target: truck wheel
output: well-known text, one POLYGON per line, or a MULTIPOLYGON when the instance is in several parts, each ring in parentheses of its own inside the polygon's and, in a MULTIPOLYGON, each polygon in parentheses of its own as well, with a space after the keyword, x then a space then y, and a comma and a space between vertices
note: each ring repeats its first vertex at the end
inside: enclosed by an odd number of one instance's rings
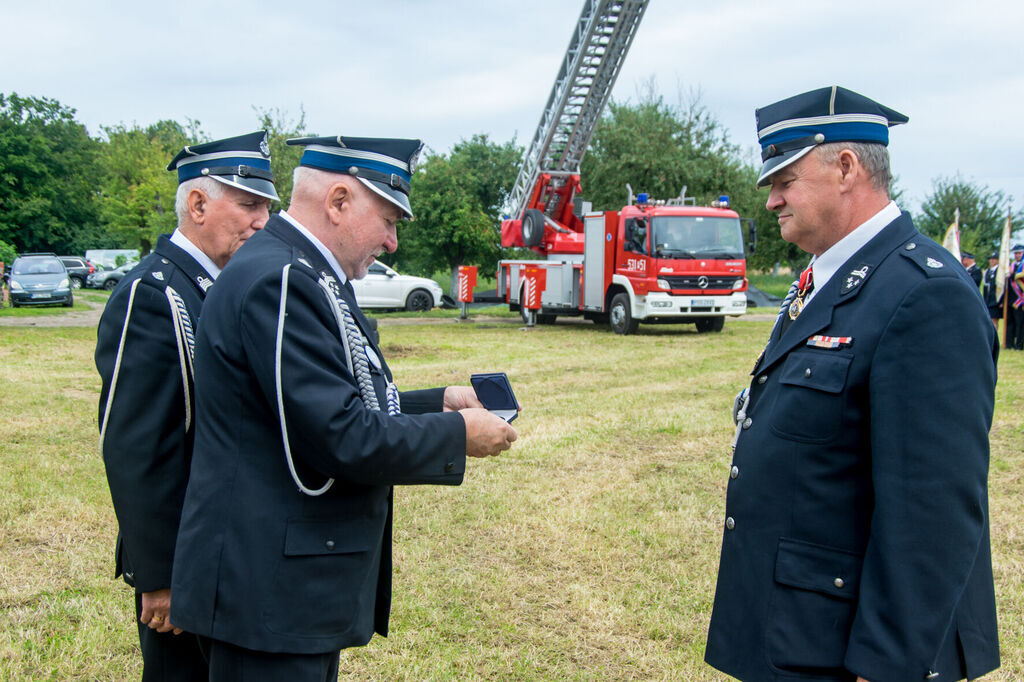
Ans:
POLYGON ((700 318, 696 320, 696 328, 699 333, 718 332, 722 332, 724 325, 724 317, 719 316, 717 317, 700 318))
POLYGON ((544 215, 540 210, 534 209, 525 209, 521 223, 522 240, 525 246, 530 247, 539 245, 542 241, 544 233, 544 215))
POLYGON ((433 297, 428 291, 421 289, 415 289, 407 296, 405 307, 407 311, 421 312, 430 310, 433 306, 433 297))
POLYGON ((627 294, 623 293, 619 293, 613 297, 611 304, 609 315, 610 327, 615 333, 625 335, 631 334, 636 332, 639 325, 639 321, 632 318, 629 298, 627 294))

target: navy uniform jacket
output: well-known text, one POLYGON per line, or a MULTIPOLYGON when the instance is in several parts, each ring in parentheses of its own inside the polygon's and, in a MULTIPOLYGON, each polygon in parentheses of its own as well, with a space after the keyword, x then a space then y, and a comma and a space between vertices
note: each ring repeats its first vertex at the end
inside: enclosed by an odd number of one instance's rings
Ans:
POLYGON ((194 401, 191 361, 186 355, 188 339, 183 337, 172 312, 168 289, 177 293, 185 307, 182 316, 194 330, 211 277, 188 253, 176 246, 165 235, 160 237, 156 248, 122 279, 111 295, 99 322, 95 362, 102 379, 99 413, 102 452, 119 530, 116 572, 141 593, 168 588, 181 509, 187 484, 192 450, 194 401), (107 401, 112 391, 113 398, 107 415, 107 401))
MULTIPOLYGON (((375 631, 386 636, 391 594, 392 485, 399 484, 460 484, 465 470, 465 426, 461 414, 442 411, 443 389, 403 393, 401 415, 366 410, 347 365, 336 319, 318 279, 330 268, 315 247, 286 221, 276 215, 234 255, 207 301, 196 350, 198 424, 192 469, 174 563, 172 621, 186 630, 255 650, 296 653, 319 653, 367 643, 375 631), (284 410, 288 444, 300 479, 307 488, 318 489, 331 477, 337 479, 324 494, 313 497, 300 492, 289 471, 278 409, 284 410), (279 316, 284 268, 288 264, 286 316, 279 316), (280 321, 280 362, 275 362, 280 321)), ((385 381, 391 374, 384 363, 373 375, 379 402, 385 406, 385 381)), ((348 289, 343 291, 363 331, 368 327, 348 289)))
POLYGON ((980 676, 999 666, 987 503, 988 433, 993 412, 997 346, 993 328, 979 294, 963 267, 946 251, 917 231, 904 213, 849 259, 817 294, 779 340, 777 329, 754 369, 749 401, 732 461, 719 574, 705 656, 710 665, 743 680, 852 680, 856 673, 873 682, 920 681, 937 671, 937 682, 980 676), (826 349, 807 344, 816 335, 841 338, 819 341, 826 349))
POLYGON ((981 270, 976 264, 973 264, 966 269, 967 274, 974 283, 976 288, 980 287, 982 283, 983 274, 981 270))
POLYGON ((997 297, 997 267, 992 267, 985 270, 984 275, 983 290, 983 296, 986 306, 990 309, 990 313, 998 310, 1001 318, 1002 297, 997 297))

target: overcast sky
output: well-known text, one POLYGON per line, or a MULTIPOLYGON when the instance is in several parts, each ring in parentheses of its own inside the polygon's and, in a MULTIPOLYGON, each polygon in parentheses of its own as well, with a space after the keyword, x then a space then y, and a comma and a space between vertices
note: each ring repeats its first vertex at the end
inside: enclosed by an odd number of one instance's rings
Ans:
MULTIPOLYGON (((312 0, 233 2, 32 2, 0 0, 0 92, 52 97, 77 110, 78 119, 96 136, 102 125, 193 119, 214 139, 256 130, 258 118, 252 107, 277 108, 293 119, 304 108, 308 130, 325 135, 420 137, 435 151, 445 152, 457 141, 477 133, 526 144, 537 124, 583 0, 379 0, 375 2, 312 0)), ((1024 173, 1019 157, 1024 145, 1024 3, 1007 0, 812 1, 808 0, 651 0, 613 92, 616 101, 633 100, 651 78, 667 102, 675 104, 699 91, 702 102, 753 157, 756 145, 753 109, 794 94, 834 83, 858 91, 911 117, 909 124, 892 129, 890 151, 908 208, 916 211, 937 177, 957 175, 1012 196, 1015 209, 1024 208, 1024 173)))

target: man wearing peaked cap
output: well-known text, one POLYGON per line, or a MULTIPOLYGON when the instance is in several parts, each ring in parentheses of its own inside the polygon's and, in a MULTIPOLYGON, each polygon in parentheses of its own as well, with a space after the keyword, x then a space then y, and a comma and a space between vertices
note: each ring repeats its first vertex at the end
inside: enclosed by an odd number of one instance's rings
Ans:
POLYGON ((1004 295, 1008 297, 1006 330, 1004 345, 1006 349, 1024 350, 1024 245, 1016 244, 1011 249, 1012 256, 1009 265, 1004 295))
POLYGON ((777 214, 782 237, 813 255, 812 264, 788 293, 765 348, 734 408, 736 429, 726 497, 719 573, 705 654, 707 663, 741 680, 866 680, 872 682, 975 679, 1000 665, 989 534, 987 475, 998 344, 977 286, 950 253, 918 232, 889 196, 891 177, 887 148, 889 128, 908 117, 849 90, 833 86, 798 95, 756 111, 764 163, 758 183, 770 187, 766 207, 777 214))
POLYGON ((412 214, 408 195, 420 141, 338 137, 292 140, 304 146, 289 208, 276 215, 232 258, 206 303, 196 354, 198 420, 190 486, 185 501, 174 564, 172 618, 181 627, 210 637, 211 680, 246 679, 334 680, 337 676, 340 648, 365 645, 375 632, 387 635, 391 594, 392 488, 401 484, 460 485, 468 457, 492 455, 509 448, 517 434, 508 423, 483 409, 471 388, 457 386, 399 393, 348 282, 363 277, 376 256, 397 248, 396 222, 412 214))
POLYGON ((206 680, 207 666, 198 636, 183 632, 170 618, 172 561, 183 499, 187 487, 195 426, 193 362, 194 335, 207 292, 237 248, 266 223, 270 201, 276 198, 265 131, 186 147, 171 162, 167 170, 177 171, 179 184, 175 204, 179 224, 173 234, 161 236, 154 250, 123 278, 110 297, 99 323, 95 359, 102 381, 99 414, 101 447, 119 529, 115 571, 135 588, 137 621, 144 664, 143 680, 206 680))
POLYGON ((998 291, 997 284, 997 280, 999 260, 999 254, 993 251, 988 258, 989 267, 984 271, 983 284, 982 290, 984 299, 994 326, 998 326, 998 320, 1003 318, 1003 300, 998 291))
POLYGON ((980 287, 983 274, 976 264, 974 254, 968 251, 961 251, 961 262, 970 277, 975 283, 975 287, 980 287))

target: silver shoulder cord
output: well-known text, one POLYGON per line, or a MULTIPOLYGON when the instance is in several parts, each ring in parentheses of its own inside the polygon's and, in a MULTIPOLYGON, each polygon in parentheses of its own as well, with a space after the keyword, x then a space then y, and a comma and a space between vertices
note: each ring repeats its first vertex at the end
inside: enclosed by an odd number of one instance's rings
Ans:
POLYGON ((193 363, 195 339, 190 317, 182 298, 174 289, 168 286, 165 290, 174 324, 176 341, 178 346, 179 362, 181 368, 185 413, 185 430, 189 430, 191 423, 191 399, 188 378, 193 375, 193 363))
POLYGON ((126 337, 132 310, 135 293, 140 280, 136 278, 131 285, 125 318, 115 359, 115 363, 104 411, 103 421, 100 428, 100 440, 99 438, 100 451, 102 454, 104 444, 105 434, 113 401, 121 364, 126 337))
MULTIPOLYGON (((350 335, 360 334, 358 328, 348 329, 355 324, 347 321, 347 317, 338 300, 325 281, 318 281, 328 301, 335 317, 343 347, 348 369, 357 382, 361 398, 368 410, 381 411, 369 372, 365 367, 365 351, 357 345, 354 337, 350 340, 350 335), (364 354, 361 363, 356 356, 359 352, 364 354)), ((286 315, 288 284, 291 264, 286 264, 283 268, 275 348, 275 383, 277 403, 284 451, 291 476, 301 492, 310 496, 318 496, 323 494, 333 485, 334 479, 330 477, 321 488, 313 490, 303 484, 295 468, 288 435, 283 398, 282 369, 281 357, 282 353, 284 323, 286 315)), ((388 385, 388 414, 397 414, 400 410, 398 405, 397 392, 392 383, 388 385)))
MULTIPOLYGON (((188 381, 188 377, 193 375, 194 337, 190 318, 184 303, 179 294, 170 287, 165 287, 165 293, 168 300, 175 333, 182 376, 185 416, 185 430, 189 430, 191 423, 191 399, 188 381)), ((130 322, 136 290, 141 280, 137 279, 132 282, 125 317, 117 351, 113 373, 104 412, 103 422, 100 429, 100 447, 102 453, 105 435, 119 375, 127 333, 130 322)))

